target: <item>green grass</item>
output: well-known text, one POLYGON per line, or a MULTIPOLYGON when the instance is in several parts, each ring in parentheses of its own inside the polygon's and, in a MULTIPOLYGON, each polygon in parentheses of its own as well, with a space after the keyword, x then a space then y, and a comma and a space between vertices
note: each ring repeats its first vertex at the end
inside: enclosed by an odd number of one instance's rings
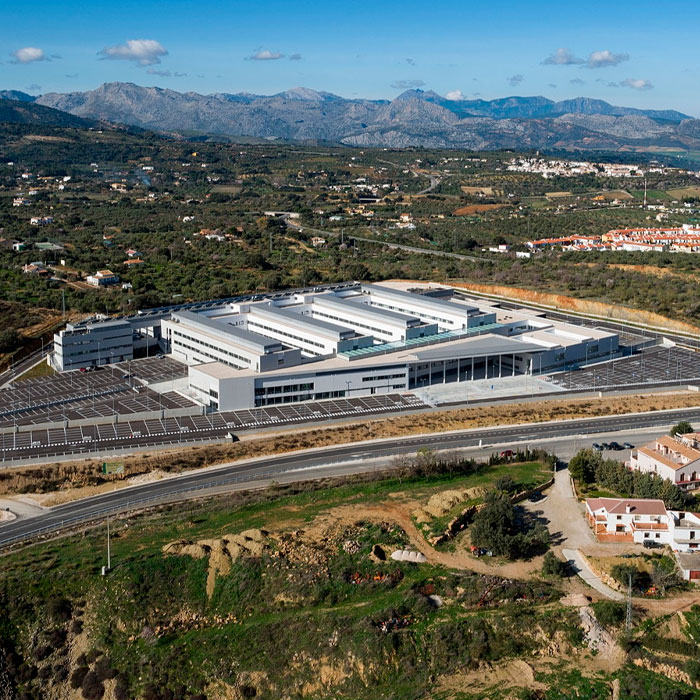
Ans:
MULTIPOLYGON (((671 199, 668 193, 662 190, 654 189, 647 189, 647 201, 667 201, 671 199)), ((643 201, 644 195, 644 190, 643 189, 639 190, 629 190, 630 194, 631 194, 637 199, 643 201)))
POLYGON ((56 375, 57 371, 50 366, 46 361, 42 361, 21 375, 16 381, 56 375))

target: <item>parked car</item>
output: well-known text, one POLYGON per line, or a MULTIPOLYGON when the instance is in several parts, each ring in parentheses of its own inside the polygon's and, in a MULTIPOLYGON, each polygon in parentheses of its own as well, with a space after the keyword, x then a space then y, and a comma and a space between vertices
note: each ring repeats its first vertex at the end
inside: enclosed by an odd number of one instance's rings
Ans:
POLYGON ((500 457, 502 458, 509 459, 513 458, 514 454, 513 450, 507 449, 509 450, 504 450, 500 452, 500 457))
POLYGON ((628 449, 634 449, 634 445, 628 442, 624 442, 626 443, 623 443, 623 448, 628 449))
POLYGON ((610 448, 610 444, 605 442, 601 444, 601 449, 604 450, 609 450, 610 448))
POLYGON ((644 548, 654 549, 655 548, 659 548, 661 545, 657 542, 653 540, 644 540, 643 545, 644 548))
POLYGON ((609 449, 612 450, 618 451, 624 449, 622 445, 621 445, 615 441, 614 441, 610 443, 609 444, 609 449))
POLYGON ((598 451, 602 451, 603 448, 602 447, 599 443, 593 443, 592 448, 594 450, 598 451))

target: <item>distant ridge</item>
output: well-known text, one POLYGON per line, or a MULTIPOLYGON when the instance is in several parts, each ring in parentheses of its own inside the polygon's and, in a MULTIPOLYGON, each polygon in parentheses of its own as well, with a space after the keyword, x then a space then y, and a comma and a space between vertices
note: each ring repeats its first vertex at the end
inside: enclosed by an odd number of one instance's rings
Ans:
POLYGON ((95 120, 78 117, 66 112, 19 99, 0 99, 0 122, 11 123, 31 124, 45 126, 57 127, 90 128, 99 124, 95 120))
POLYGON ((450 100, 431 91, 407 90, 393 100, 347 99, 331 93, 298 87, 269 96, 246 93, 221 93, 205 95, 156 87, 142 87, 132 83, 106 83, 92 91, 65 93, 48 93, 35 98, 17 90, 0 93, 19 103, 54 108, 81 118, 127 124, 167 133, 213 135, 305 142, 324 141, 359 146, 455 148, 479 150, 506 148, 520 149, 534 148, 593 151, 628 148, 665 147, 687 150, 700 148, 700 122, 676 110, 647 110, 612 105, 602 100, 580 97, 556 102, 542 96, 512 96, 491 100, 450 100))

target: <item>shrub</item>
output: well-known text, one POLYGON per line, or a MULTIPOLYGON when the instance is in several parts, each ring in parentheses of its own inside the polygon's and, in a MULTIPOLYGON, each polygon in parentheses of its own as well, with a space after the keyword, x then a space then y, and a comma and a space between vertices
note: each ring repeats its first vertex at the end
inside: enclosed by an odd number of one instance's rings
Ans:
POLYGON ((33 660, 37 662, 46 659, 52 652, 52 648, 48 645, 41 645, 32 649, 32 656, 33 660))
POLYGON ((93 671, 88 671, 88 673, 84 676, 82 684, 82 695, 87 700, 98 700, 103 697, 105 691, 104 686, 102 681, 98 679, 97 674, 93 671))
POLYGON ((94 670, 99 680, 102 681, 115 678, 117 674, 116 669, 112 668, 109 658, 104 656, 99 659, 95 665, 94 670))
POLYGON ((546 576, 552 576, 561 577, 565 574, 566 568, 566 563, 557 557, 552 551, 549 551, 545 554, 542 566, 542 574, 546 576))
POLYGON ((686 663, 685 669, 693 683, 697 683, 700 679, 700 661, 693 659, 686 663))
POLYGON ((89 667, 80 665, 72 672, 70 682, 71 688, 76 690, 82 686, 83 681, 85 677, 89 671, 89 667))
POLYGON ((629 586, 630 581, 633 588, 639 587, 643 579, 643 574, 635 566, 627 564, 616 564, 611 569, 611 574, 612 578, 625 587, 629 586))
POLYGON ((72 616, 72 604, 66 597, 57 597, 49 600, 47 606, 47 612, 52 618, 66 621, 72 616))
POLYGON ((625 620, 626 614, 626 604, 607 600, 597 602, 592 605, 597 619, 600 624, 606 627, 614 627, 619 625, 625 620))

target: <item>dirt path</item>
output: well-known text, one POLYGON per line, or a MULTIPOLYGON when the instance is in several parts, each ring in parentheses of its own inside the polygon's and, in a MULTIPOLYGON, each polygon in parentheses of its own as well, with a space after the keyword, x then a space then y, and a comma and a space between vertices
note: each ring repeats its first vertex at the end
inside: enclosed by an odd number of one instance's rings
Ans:
POLYGON ((529 561, 503 562, 489 558, 485 559, 478 559, 463 553, 442 552, 437 550, 428 543, 416 527, 409 514, 416 508, 416 502, 411 504, 372 506, 362 510, 364 517, 376 518, 393 521, 404 530, 413 548, 425 555, 429 563, 440 565, 453 569, 473 571, 479 573, 524 579, 536 576, 541 566, 542 557, 537 557, 529 561))

